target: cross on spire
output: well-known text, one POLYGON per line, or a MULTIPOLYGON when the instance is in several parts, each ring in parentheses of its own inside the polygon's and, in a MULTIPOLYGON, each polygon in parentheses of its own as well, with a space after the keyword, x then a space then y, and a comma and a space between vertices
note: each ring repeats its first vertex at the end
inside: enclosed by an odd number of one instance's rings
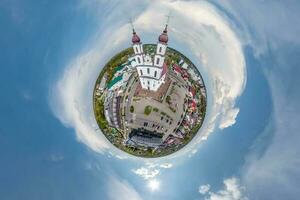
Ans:
POLYGON ((131 18, 129 18, 130 23, 132 28, 132 35, 133 33, 132 38, 132 43, 135 44, 140 43, 140 38, 139 37, 135 31, 133 23, 131 18))
POLYGON ((170 19, 170 18, 174 17, 171 15, 171 10, 167 16, 166 14, 167 21, 166 22, 166 26, 168 26, 170 19))
POLYGON ((129 21, 133 32, 135 32, 134 26, 132 20, 132 18, 129 18, 129 21))

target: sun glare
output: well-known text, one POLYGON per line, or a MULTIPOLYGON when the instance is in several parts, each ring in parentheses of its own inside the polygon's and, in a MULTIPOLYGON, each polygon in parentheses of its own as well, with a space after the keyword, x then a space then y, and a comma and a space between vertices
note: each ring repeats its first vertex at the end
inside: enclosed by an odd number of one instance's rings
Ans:
POLYGON ((149 187, 151 191, 155 191, 159 189, 159 185, 160 185, 159 181, 158 181, 155 179, 151 180, 148 182, 148 187, 149 187))

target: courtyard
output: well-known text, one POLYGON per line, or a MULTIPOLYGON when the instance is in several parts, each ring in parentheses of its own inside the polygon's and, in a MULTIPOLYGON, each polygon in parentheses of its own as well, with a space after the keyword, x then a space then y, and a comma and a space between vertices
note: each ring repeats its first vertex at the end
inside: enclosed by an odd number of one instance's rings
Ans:
POLYGON ((163 132, 163 142, 170 134, 175 133, 178 127, 181 123, 187 109, 185 104, 187 95, 187 87, 185 81, 172 72, 168 72, 166 82, 163 84, 158 92, 153 92, 141 89, 139 81, 135 81, 137 77, 133 76, 131 80, 125 93, 125 97, 124 99, 125 103, 123 108, 126 114, 123 116, 125 124, 125 129, 128 135, 133 129, 144 129, 158 134, 163 132))

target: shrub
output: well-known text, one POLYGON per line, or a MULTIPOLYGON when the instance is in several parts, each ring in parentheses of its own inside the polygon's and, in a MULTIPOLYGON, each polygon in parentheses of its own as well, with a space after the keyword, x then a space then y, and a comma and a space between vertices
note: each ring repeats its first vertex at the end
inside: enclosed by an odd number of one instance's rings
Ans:
POLYGON ((131 104, 130 108, 130 112, 133 113, 134 112, 134 108, 131 104))
POLYGON ((151 113, 152 109, 152 107, 148 105, 145 107, 144 113, 145 115, 149 115, 151 113))
POLYGON ((169 95, 166 97, 166 101, 169 105, 171 101, 171 97, 169 95))
POLYGON ((172 107, 169 107, 171 111, 175 113, 176 111, 176 109, 172 107))

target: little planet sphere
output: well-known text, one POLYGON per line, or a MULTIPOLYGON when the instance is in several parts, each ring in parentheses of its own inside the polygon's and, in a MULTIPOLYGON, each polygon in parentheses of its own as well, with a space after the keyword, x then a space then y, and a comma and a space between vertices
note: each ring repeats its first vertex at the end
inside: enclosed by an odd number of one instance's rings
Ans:
POLYGON ((188 144, 194 137, 202 125, 206 112, 207 99, 206 88, 200 73, 194 64, 183 54, 172 48, 168 47, 168 24, 158 38, 157 44, 142 44, 140 38, 133 28, 132 43, 132 47, 126 49, 117 54, 104 66, 97 79, 94 89, 93 98, 94 112, 97 123, 105 137, 115 146, 123 151, 135 156, 149 158, 156 158, 172 154, 188 144))

